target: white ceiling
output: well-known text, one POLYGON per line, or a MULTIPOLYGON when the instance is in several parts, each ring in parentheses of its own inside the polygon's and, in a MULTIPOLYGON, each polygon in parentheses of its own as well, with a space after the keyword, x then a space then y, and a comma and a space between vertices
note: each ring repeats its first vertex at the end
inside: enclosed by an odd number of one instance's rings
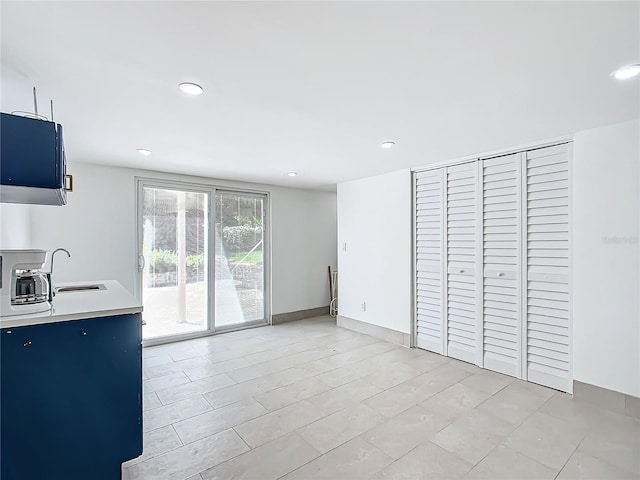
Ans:
POLYGON ((117 165, 308 188, 331 189, 338 182, 576 132, 585 129, 639 116, 639 81, 615 82, 608 75, 620 65, 640 62, 640 2, 189 2, 1 2, 2 111, 32 110, 31 87, 37 85, 41 112, 54 99, 56 120, 64 126, 68 160, 117 165), (176 88, 183 80, 202 84, 205 94, 190 98, 176 88), (391 150, 378 148, 385 139, 397 142, 391 150), (135 148, 150 148, 154 155, 143 158, 135 148), (299 173, 295 179, 285 176, 290 169, 299 173))

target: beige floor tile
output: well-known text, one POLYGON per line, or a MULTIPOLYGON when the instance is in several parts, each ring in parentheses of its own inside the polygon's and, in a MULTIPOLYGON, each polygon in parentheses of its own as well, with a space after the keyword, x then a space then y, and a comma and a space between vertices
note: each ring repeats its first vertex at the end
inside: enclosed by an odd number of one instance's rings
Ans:
POLYGON ((578 450, 605 461, 636 476, 640 476, 640 422, 629 417, 629 423, 627 427, 619 426, 615 429, 603 429, 598 431, 594 431, 588 434, 580 446, 578 450))
POLYGON ((481 368, 472 363, 452 358, 449 358, 449 362, 451 365, 464 370, 471 375, 485 371, 481 368))
POLYGON ((184 384, 189 383, 190 379, 182 372, 178 372, 176 373, 146 380, 143 381, 143 391, 145 394, 172 387, 184 384))
POLYGON ((332 449, 361 434, 381 423, 385 421, 385 417, 364 404, 358 404, 354 406, 340 411, 319 420, 307 426, 299 431, 300 435, 312 446, 321 453, 325 453, 332 449))
MULTIPOLYGON (((151 347, 144 347, 142 357, 143 355, 143 361, 147 360, 151 358, 163 355, 167 355, 168 357, 170 351, 176 347, 172 343, 167 345, 162 345, 151 347)), ((169 356, 169 361, 174 361, 170 358, 169 356)))
POLYGON ((306 364, 299 367, 309 372, 310 375, 318 375, 354 363, 361 361, 360 355, 355 355, 349 352, 344 352, 332 356, 323 358, 306 364))
POLYGON ((328 415, 343 409, 351 407, 372 396, 383 391, 380 388, 360 379, 322 393, 309 398, 308 401, 328 415))
POLYGON ((601 408, 591 404, 573 400, 572 395, 556 392, 549 400, 537 410, 560 419, 579 428, 587 428, 594 431, 623 430, 627 426, 633 423, 627 416, 621 415, 601 408))
MULTIPOLYGON (((397 347, 372 357, 369 362, 373 367, 378 368, 400 364, 407 364, 418 358, 432 358, 429 352, 397 346, 397 347)), ((442 359, 443 363, 447 358, 437 355, 442 359)))
POLYGON ((239 436, 232 430, 228 430, 173 450, 127 468, 130 480, 182 480, 239 455, 249 450, 249 449, 239 436))
POLYGON ((240 455, 233 459, 200 473, 203 480, 232 480, 236 479, 259 480, 275 480, 316 458, 320 455, 294 431, 287 435, 240 455))
POLYGON ((515 425, 507 421, 480 410, 475 409, 463 415, 452 424, 456 426, 480 433, 487 433, 499 437, 504 438, 512 432, 516 427, 515 425))
POLYGON ((154 457, 174 449, 182 446, 182 443, 172 426, 168 425, 149 432, 145 432, 143 436, 143 454, 140 456, 123 464, 125 466, 131 466, 135 464, 140 463, 154 457))
POLYGON ((515 424, 519 424, 540 407, 554 394, 553 390, 538 388, 529 388, 522 382, 517 383, 514 381, 506 387, 481 404, 478 409, 486 412, 515 424))
POLYGON ((344 479, 365 479, 372 476, 393 462, 392 458, 386 455, 381 451, 360 438, 355 438, 316 459, 285 476, 283 480, 325 479, 329 480, 344 479))
POLYGON ((638 480, 640 476, 631 473, 618 468, 604 461, 582 452, 577 451, 569 460, 557 477, 557 480, 592 480, 596 479, 617 480, 638 480))
POLYGON ((484 432, 476 431, 465 428, 455 424, 451 424, 431 437, 431 441, 436 444, 466 461, 472 465, 476 465, 479 462, 492 450, 501 443, 503 437, 484 432))
POLYGON ((143 356, 143 369, 147 369, 153 367, 167 364, 174 363, 172 358, 170 357, 168 353, 160 354, 150 357, 143 356))
POLYGON ((275 362, 273 361, 265 361, 265 362, 252 365, 235 370, 226 373, 237 383, 247 382, 247 381, 263 377, 270 374, 277 372, 284 369, 275 362))
POLYGON ((467 386, 491 395, 495 394, 511 383, 515 378, 486 370, 481 370, 481 371, 463 380, 461 383, 467 386))
POLYGON ((458 383, 451 386, 420 403, 421 406, 430 411, 452 420, 469 411, 490 397, 490 395, 463 384, 458 383))
POLYGON ((423 378, 439 383, 447 387, 455 383, 461 382, 464 379, 472 375, 470 369, 472 368, 477 369, 477 367, 463 362, 450 360, 423 374, 423 378))
POLYGON ((237 384, 234 383, 219 389, 215 390, 204 395, 208 402, 216 408, 220 408, 268 391, 276 389, 282 385, 280 381, 269 376, 264 377, 237 384))
POLYGON ((503 446, 498 446, 490 453, 477 465, 472 470, 466 478, 471 479, 502 480, 553 480, 559 471, 547 467, 533 460, 522 454, 503 446))
POLYGON ((217 390, 204 396, 216 409, 226 405, 288 385, 300 380, 311 377, 310 372, 297 367, 287 369, 258 378, 217 390))
POLYGON ((408 480, 420 479, 425 480, 458 479, 464 477, 470 469, 471 465, 453 454, 430 442, 419 446, 377 474, 374 478, 379 479, 408 480))
POLYGON ((162 404, 157 396, 155 392, 151 392, 143 394, 143 411, 149 410, 157 407, 162 406, 162 404))
POLYGON ((441 430, 449 424, 449 420, 427 411, 419 407, 413 407, 373 428, 362 435, 363 439, 375 446, 394 459, 400 458, 417 446, 426 442, 437 432, 441 430))
POLYGON ((213 363, 209 363, 192 367, 184 368, 183 372, 193 381, 222 374, 248 366, 249 362, 243 357, 239 357, 213 363))
MULTIPOLYGON (((210 360, 204 356, 201 356, 177 362, 164 363, 153 366, 144 365, 145 372, 149 378, 154 378, 171 374, 182 372, 187 369, 210 364, 210 360)), ((151 362, 155 359, 153 358, 148 360, 151 362)))
POLYGON ((334 319, 324 317, 143 349, 144 365, 144 428, 145 455, 124 464, 123 479, 182 480, 245 478, 268 480, 290 474, 289 478, 331 478, 337 480, 358 480, 366 478, 477 478, 550 479, 564 466, 559 478, 640 478, 640 421, 575 401, 571 397, 540 386, 478 368, 473 365, 417 349, 409 349, 337 327, 334 319))
POLYGON ((258 417, 267 413, 266 409, 254 399, 247 399, 237 403, 204 413, 185 420, 174 423, 173 426, 181 441, 185 444, 189 443, 241 424, 250 420, 258 417))
POLYGON ((375 369, 366 361, 361 361, 355 363, 349 364, 318 375, 316 377, 331 387, 337 387, 369 375, 375 369))
MULTIPOLYGON (((161 402, 165 405, 187 399, 193 396, 208 393, 234 384, 235 382, 225 374, 205 378, 191 382, 158 390, 156 392, 161 402)), ((164 378, 166 377, 159 377, 158 380, 164 378)))
POLYGON ((410 350, 420 353, 413 358, 406 361, 407 364, 421 372, 425 372, 430 371, 450 361, 447 357, 415 348, 410 350))
POLYGON ((424 372, 411 366, 406 363, 399 363, 378 367, 376 371, 364 377, 365 380, 379 387, 384 390, 387 389, 416 377, 424 372))
POLYGON ((263 394, 256 395, 255 399, 269 411, 274 411, 326 391, 331 388, 318 378, 310 377, 263 394))
POLYGON ((306 342, 302 347, 301 351, 284 356, 279 361, 283 368, 297 367, 317 360, 335 355, 337 353, 334 349, 326 347, 321 348, 317 348, 317 342, 306 342))
POLYGON ((527 420, 509 435, 503 445, 524 454, 544 465, 556 470, 560 470, 578 446, 584 437, 585 431, 563 421, 542 413, 536 412, 530 416, 527 420))
POLYGON ((267 414, 234 427, 235 430, 252 449, 273 440, 299 428, 309 424, 323 417, 324 413, 315 408, 308 402, 302 401, 276 411, 267 414))
POLYGON ((177 349, 171 350, 170 355, 175 362, 202 356, 206 356, 219 350, 222 346, 219 341, 214 343, 210 344, 189 345, 187 343, 184 348, 180 348, 179 344, 177 349))
POLYGON ((308 371, 304 370, 301 365, 301 367, 295 367, 282 370, 265 377, 271 379, 278 384, 278 387, 285 386, 305 378, 310 378, 311 376, 308 371))
POLYGON ((384 391, 363 401, 363 403, 388 417, 392 417, 413 406, 421 402, 427 398, 439 392, 448 386, 446 382, 430 377, 434 372, 428 372, 384 391))
POLYGON ((367 335, 362 335, 346 340, 335 343, 331 345, 333 349, 339 352, 347 352, 351 353, 355 351, 359 348, 368 345, 376 343, 381 343, 380 341, 374 338, 367 335))
POLYGON ((149 431, 161 427, 195 416, 212 409, 202 396, 198 395, 184 400, 150 410, 145 413, 143 419, 143 431, 149 431))

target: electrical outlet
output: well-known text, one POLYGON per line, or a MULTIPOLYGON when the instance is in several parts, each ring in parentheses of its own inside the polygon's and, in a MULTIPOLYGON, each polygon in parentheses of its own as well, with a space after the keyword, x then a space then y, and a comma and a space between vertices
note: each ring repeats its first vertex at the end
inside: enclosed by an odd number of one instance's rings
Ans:
POLYGON ((366 302, 363 301, 361 304, 361 311, 365 312, 366 310, 366 302))

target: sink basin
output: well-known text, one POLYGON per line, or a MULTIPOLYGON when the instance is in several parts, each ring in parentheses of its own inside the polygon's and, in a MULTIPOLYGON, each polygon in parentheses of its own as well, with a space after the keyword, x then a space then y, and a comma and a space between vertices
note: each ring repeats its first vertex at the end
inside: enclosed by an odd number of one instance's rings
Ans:
POLYGON ((106 290, 105 284, 88 284, 86 285, 78 285, 59 287, 55 288, 55 292, 58 293, 83 292, 93 291, 106 290))

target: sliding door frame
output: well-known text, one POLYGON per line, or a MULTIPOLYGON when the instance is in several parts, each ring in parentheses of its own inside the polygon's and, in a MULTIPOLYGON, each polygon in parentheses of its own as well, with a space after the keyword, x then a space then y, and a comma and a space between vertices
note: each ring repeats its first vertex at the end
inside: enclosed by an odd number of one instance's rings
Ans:
MULTIPOLYGON (((220 327, 215 327, 215 304, 212 316, 214 323, 213 332, 219 333, 260 326, 271 324, 271 313, 270 262, 271 255, 270 244, 270 199, 268 193, 228 188, 215 188, 213 200, 215 202, 217 193, 226 194, 234 194, 243 195, 247 197, 261 198, 263 202, 262 214, 263 230, 263 305, 264 319, 247 322, 243 324, 236 324, 220 327)), ((213 224, 212 235, 214 238, 211 243, 215 249, 215 230, 218 224, 215 209, 210 214, 213 224)), ((214 264, 212 272, 213 280, 212 284, 213 290, 213 298, 215 298, 215 251, 214 254, 214 264)))
POLYGON ((208 227, 207 249, 209 253, 208 264, 208 279, 206 317, 206 329, 202 331, 171 335, 147 339, 143 339, 143 346, 151 346, 202 337, 271 324, 271 223, 270 192, 257 190, 158 178, 134 176, 136 206, 134 211, 135 221, 135 270, 134 293, 137 300, 142 304, 143 278, 144 262, 148 261, 143 256, 143 225, 144 187, 208 194, 208 216, 206 220, 208 227), (217 192, 226 193, 234 193, 263 198, 263 229, 264 233, 263 258, 263 291, 264 319, 220 328, 215 327, 215 278, 216 274, 215 265, 215 231, 217 218, 215 210, 215 201, 217 192))

